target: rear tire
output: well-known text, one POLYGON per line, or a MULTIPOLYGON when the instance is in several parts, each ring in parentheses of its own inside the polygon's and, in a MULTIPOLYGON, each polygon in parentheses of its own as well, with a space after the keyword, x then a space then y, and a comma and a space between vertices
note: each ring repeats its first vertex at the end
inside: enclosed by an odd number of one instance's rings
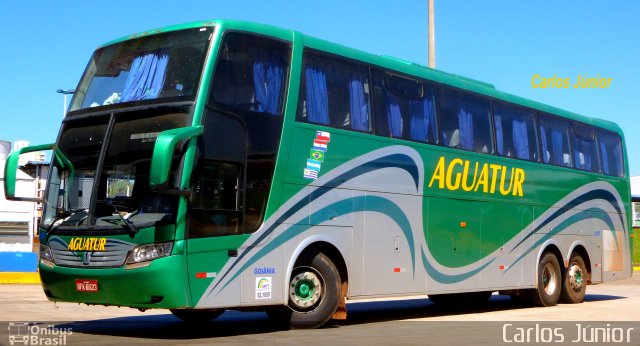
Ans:
POLYGON ((560 296, 560 301, 564 303, 569 303, 574 304, 583 302, 586 292, 586 287, 589 275, 585 265, 584 261, 580 255, 574 252, 571 256, 568 268, 566 268, 564 278, 562 282, 562 290, 560 296))
POLYGON ((311 252, 304 255, 299 260, 292 272, 289 284, 289 305, 290 313, 281 311, 268 313, 270 317, 283 318, 290 318, 289 325, 291 329, 306 329, 317 328, 328 322, 337 310, 340 301, 341 285, 341 279, 338 270, 329 258, 322 253, 311 252))
POLYGON ((553 253, 547 252, 542 257, 539 263, 537 273, 537 289, 530 289, 526 291, 527 300, 534 305, 542 307, 553 306, 557 304, 561 292, 562 278, 560 266, 557 258, 553 253))
POLYGON ((197 323, 201 323, 210 321, 220 316, 226 310, 222 309, 170 309, 170 312, 176 317, 181 320, 186 322, 197 323))

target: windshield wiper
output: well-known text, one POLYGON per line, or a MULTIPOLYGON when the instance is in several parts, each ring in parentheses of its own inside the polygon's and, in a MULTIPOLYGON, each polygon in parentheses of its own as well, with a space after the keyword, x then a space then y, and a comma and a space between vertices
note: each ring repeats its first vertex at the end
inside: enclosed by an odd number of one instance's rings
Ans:
MULTIPOLYGON (((53 222, 46 227, 45 232, 48 236, 54 233, 64 222, 67 219, 79 212, 84 211, 88 213, 88 209, 84 208, 77 209, 66 211, 60 214, 54 218, 53 222)), ((86 219, 86 216, 78 221, 81 222, 86 219)))
POLYGON ((124 230, 131 234, 135 234, 139 231, 132 221, 124 217, 120 214, 120 210, 112 203, 108 203, 108 202, 103 200, 99 200, 96 202, 110 206, 115 210, 115 214, 117 214, 119 218, 122 222, 122 224, 119 224, 124 230))

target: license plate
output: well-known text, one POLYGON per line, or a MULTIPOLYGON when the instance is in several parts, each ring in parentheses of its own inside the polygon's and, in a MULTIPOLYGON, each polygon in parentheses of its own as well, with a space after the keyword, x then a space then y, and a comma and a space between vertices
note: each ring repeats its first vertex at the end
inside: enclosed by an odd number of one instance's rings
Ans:
POLYGON ((81 292, 97 292, 98 290, 98 281, 96 280, 85 280, 77 279, 76 282, 76 291, 81 292))

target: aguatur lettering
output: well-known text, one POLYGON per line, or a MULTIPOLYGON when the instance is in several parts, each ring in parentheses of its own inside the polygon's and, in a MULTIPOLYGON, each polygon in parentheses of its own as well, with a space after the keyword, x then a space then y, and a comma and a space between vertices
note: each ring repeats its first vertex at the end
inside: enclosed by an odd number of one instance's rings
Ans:
POLYGON ((505 196, 509 195, 523 197, 524 195, 523 187, 526 176, 525 172, 522 168, 510 167, 498 164, 474 162, 455 158, 447 162, 445 157, 440 157, 432 175, 429 185, 430 188, 435 187, 441 189, 446 189, 451 191, 462 190, 468 192, 479 192, 493 194, 498 193, 505 196))

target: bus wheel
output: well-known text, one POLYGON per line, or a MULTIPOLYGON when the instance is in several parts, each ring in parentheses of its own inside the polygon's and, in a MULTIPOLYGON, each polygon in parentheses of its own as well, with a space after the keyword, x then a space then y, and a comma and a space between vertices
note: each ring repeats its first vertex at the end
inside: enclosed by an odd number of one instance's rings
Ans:
POLYGON ((566 303, 580 303, 584 300, 588 275, 584 261, 579 254, 574 252, 571 256, 568 267, 566 271, 564 279, 562 282, 562 290, 560 296, 560 301, 566 303))
POLYGON ((294 329, 307 329, 320 327, 330 320, 338 307, 340 294, 341 280, 338 270, 329 258, 322 253, 307 253, 299 262, 293 270, 289 283, 289 307, 291 311, 290 327, 294 329))
POLYGON ((561 290, 561 272, 558 260, 553 253, 547 252, 542 257, 538 266, 538 284, 536 289, 532 289, 527 291, 528 300, 536 306, 553 306, 557 304, 561 290))
POLYGON ((170 309, 170 312, 176 317, 183 321, 188 322, 207 322, 212 320, 220 316, 226 310, 222 309, 170 309))

